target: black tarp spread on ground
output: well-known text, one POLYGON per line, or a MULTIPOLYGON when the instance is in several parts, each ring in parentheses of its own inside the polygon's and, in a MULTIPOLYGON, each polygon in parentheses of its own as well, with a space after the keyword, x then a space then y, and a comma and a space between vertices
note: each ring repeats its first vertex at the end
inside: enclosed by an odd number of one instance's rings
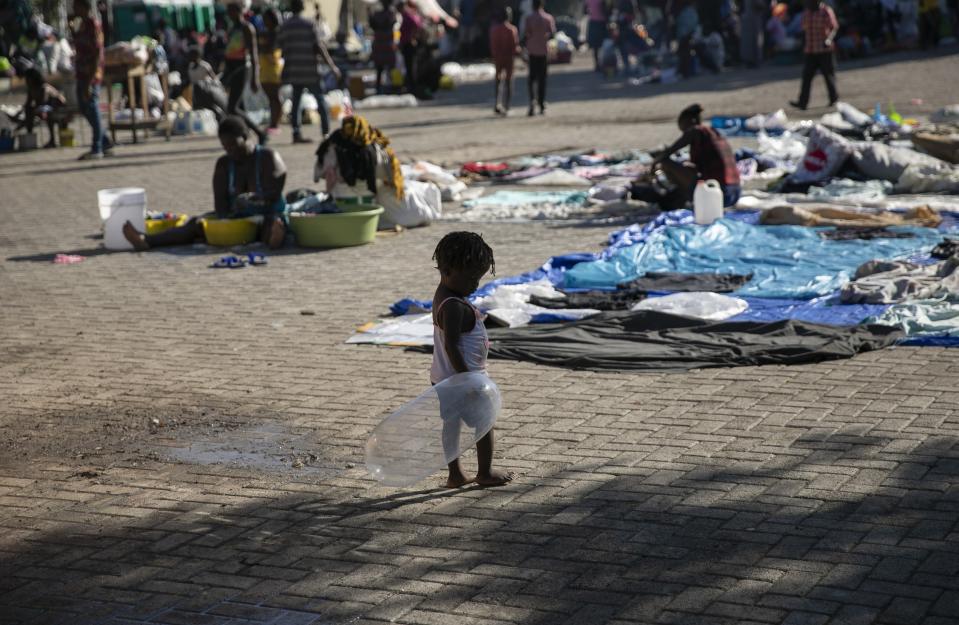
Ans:
POLYGON ((732 292, 742 287, 751 280, 752 275, 698 273, 661 272, 649 272, 632 281, 618 285, 619 289, 632 289, 646 291, 690 292, 699 291, 721 293, 732 292))
POLYGON ((887 347, 903 337, 903 333, 893 327, 870 325, 840 327, 789 320, 770 322, 736 321, 708 321, 653 311, 608 312, 580 321, 490 330, 490 357, 590 370, 686 370, 696 368, 808 363, 851 357, 855 354, 887 347))

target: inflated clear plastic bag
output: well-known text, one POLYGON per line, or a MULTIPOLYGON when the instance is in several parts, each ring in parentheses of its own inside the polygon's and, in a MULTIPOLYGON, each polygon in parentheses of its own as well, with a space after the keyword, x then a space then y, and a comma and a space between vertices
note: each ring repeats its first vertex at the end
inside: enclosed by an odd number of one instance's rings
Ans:
POLYGON ((409 486, 441 470, 472 446, 492 429, 501 407, 501 396, 496 384, 483 373, 469 372, 457 374, 432 387, 388 416, 375 428, 366 444, 366 464, 373 478, 387 486, 402 487, 409 486))

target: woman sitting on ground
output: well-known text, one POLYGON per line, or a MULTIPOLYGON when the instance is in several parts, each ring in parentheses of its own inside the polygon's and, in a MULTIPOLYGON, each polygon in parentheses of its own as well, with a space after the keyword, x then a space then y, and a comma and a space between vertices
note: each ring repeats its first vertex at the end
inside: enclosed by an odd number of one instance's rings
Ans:
POLYGON ((702 123, 701 118, 703 110, 699 103, 688 107, 681 112, 678 119, 678 125, 683 134, 676 142, 664 150, 654 155, 653 170, 658 166, 662 172, 679 190, 687 201, 692 200, 696 185, 700 181, 713 179, 719 182, 723 192, 724 206, 729 207, 737 203, 741 195, 740 178, 733 153, 727 141, 713 128, 702 123), (673 154, 688 145, 690 153, 690 160, 682 163, 677 162, 669 157, 673 154))
MULTIPOLYGON (((227 116, 219 125, 219 138, 226 153, 216 163, 213 177, 214 213, 207 213, 206 217, 231 218, 262 216, 263 220, 260 232, 260 240, 274 250, 282 245, 286 234, 285 218, 286 208, 283 192, 287 172, 284 162, 275 150, 257 144, 251 140, 247 125, 239 117, 227 116)), ((204 236, 200 217, 192 217, 184 225, 153 235, 147 235, 137 231, 129 221, 124 224, 123 233, 137 251, 143 251, 154 247, 189 244, 204 236)))

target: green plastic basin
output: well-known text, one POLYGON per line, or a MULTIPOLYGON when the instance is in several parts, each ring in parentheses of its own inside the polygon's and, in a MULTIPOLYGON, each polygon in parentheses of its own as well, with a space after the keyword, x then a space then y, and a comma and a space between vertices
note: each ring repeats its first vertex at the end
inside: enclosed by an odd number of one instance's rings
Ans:
POLYGON ((374 241, 380 215, 385 211, 382 206, 368 204, 349 204, 337 202, 343 213, 307 215, 291 215, 289 219, 291 229, 298 245, 305 247, 334 248, 361 245, 374 241))

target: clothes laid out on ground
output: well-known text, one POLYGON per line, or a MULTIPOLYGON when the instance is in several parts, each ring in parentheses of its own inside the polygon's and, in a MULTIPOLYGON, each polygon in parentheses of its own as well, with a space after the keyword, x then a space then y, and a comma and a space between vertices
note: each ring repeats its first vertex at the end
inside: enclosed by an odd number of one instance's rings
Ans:
POLYGON ((762 224, 767 225, 834 226, 838 228, 880 226, 909 225, 935 228, 942 222, 940 214, 926 206, 917 207, 904 212, 881 211, 871 212, 854 211, 830 207, 819 207, 779 206, 763 212, 760 220, 762 224))
POLYGON ((941 259, 945 259, 953 256, 959 254, 959 239, 952 239, 948 237, 935 247, 934 247, 931 253, 932 257, 941 259))
POLYGON ((912 238, 916 235, 912 232, 896 231, 890 230, 883 226, 854 226, 832 229, 819 230, 819 236, 822 238, 836 241, 858 239, 862 239, 867 240, 879 238, 912 238))
POLYGON ((809 363, 852 356, 858 353, 885 348, 904 336, 902 332, 889 326, 867 325, 840 327, 785 320, 772 323, 743 321, 708 321, 656 311, 607 312, 582 321, 489 331, 490 357, 585 369, 650 370, 683 370, 711 367, 809 363))
POLYGON ((502 190, 463 202, 464 211, 446 216, 448 220, 471 221, 507 221, 514 220, 523 221, 549 219, 565 219, 581 213, 589 197, 587 192, 581 190, 575 191, 508 191, 502 190))
POLYGON ((943 296, 959 297, 959 257, 952 257, 941 262, 930 264, 921 264, 904 261, 870 260, 859 267, 854 275, 852 280, 842 287, 840 295, 842 303, 900 303, 907 300, 928 299, 943 296))
MULTIPOLYGON (((744 193, 736 208, 754 208, 814 203, 828 208, 898 206, 903 194, 936 193, 925 201, 931 206, 958 205, 943 194, 959 193, 959 168, 933 154, 922 153, 923 140, 909 141, 913 120, 903 120, 900 116, 868 115, 841 101, 820 123, 812 120, 790 121, 781 112, 715 120, 721 129, 756 137, 753 143, 736 150, 736 166, 744 193), (772 191, 769 197, 758 200, 753 192, 772 191)), ((627 206, 657 205, 664 211, 688 206, 688 198, 667 182, 659 182, 650 175, 651 155, 641 150, 605 152, 598 150, 582 154, 529 156, 500 161, 465 163, 460 170, 474 193, 500 193, 496 185, 507 184, 573 191, 593 184, 584 204, 591 211, 570 211, 562 204, 551 204, 534 211, 522 197, 499 196, 493 208, 477 202, 465 205, 467 215, 453 214, 452 219, 482 221, 579 218, 600 212, 592 208, 607 202, 627 200, 627 206)), ((937 137, 959 136, 957 131, 937 137)))
POLYGON ((953 298, 943 297, 929 300, 919 300, 893 305, 876 315, 867 318, 864 322, 898 328, 909 337, 904 344, 955 345, 953 340, 959 338, 959 301, 953 298))
POLYGON ((558 291, 558 295, 548 297, 537 295, 530 295, 530 303, 543 308, 552 309, 585 308, 603 311, 620 310, 629 310, 634 305, 647 297, 648 291, 636 289, 624 289, 615 291, 590 291, 566 293, 558 291))

